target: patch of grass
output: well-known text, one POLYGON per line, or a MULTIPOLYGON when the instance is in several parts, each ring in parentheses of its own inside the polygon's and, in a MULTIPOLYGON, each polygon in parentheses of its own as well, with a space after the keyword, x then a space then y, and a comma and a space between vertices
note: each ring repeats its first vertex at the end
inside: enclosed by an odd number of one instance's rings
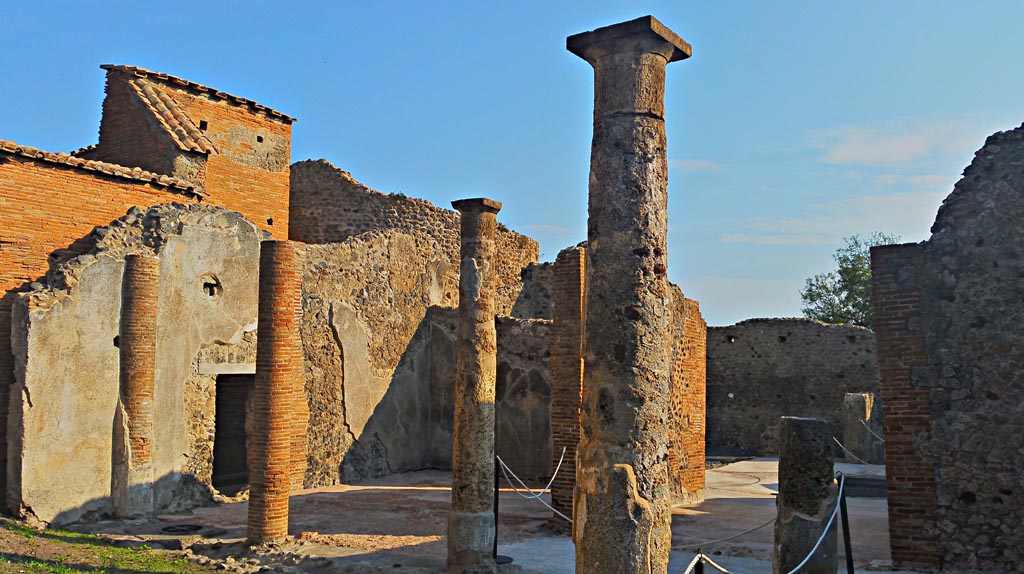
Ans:
POLYGON ((21 525, 13 522, 7 522, 6 525, 8 529, 24 537, 29 540, 31 540, 35 537, 38 532, 26 526, 21 525))

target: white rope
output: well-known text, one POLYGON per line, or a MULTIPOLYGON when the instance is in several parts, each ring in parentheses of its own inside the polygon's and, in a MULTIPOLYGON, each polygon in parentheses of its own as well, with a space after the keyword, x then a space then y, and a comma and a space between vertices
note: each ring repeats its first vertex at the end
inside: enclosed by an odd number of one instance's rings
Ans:
POLYGON ((765 527, 775 522, 776 518, 773 518, 766 522, 745 531, 723 538, 705 542, 692 544, 688 544, 676 547, 680 549, 697 548, 701 548, 719 543, 736 539, 765 527))
MULTIPOLYGON (((538 493, 534 493, 504 462, 500 457, 497 457, 502 473, 509 484, 515 492, 524 498, 535 500, 546 507, 558 516, 571 523, 574 521, 553 507, 540 497, 544 494, 543 490, 538 493), (526 491, 530 493, 530 496, 525 495, 520 492, 509 477, 510 473, 515 479, 526 491)), ((552 481, 555 479, 552 476, 552 481)))
POLYGON ((861 423, 869 432, 871 434, 880 441, 884 443, 885 439, 873 431, 862 418, 860 421, 861 423))
POLYGON ((835 436, 833 439, 840 448, 849 456, 861 464, 870 465, 870 463, 861 459, 848 450, 835 436))
MULTIPOLYGON (((530 492, 530 496, 520 495, 528 499, 535 499, 539 498, 550 489, 557 476, 564 459, 567 447, 564 447, 559 461, 549 482, 545 487, 538 492, 535 493, 530 489, 521 481, 519 481, 526 490, 530 492)), ((508 467, 498 455, 497 458, 502 466, 508 467)), ((509 467, 509 472, 515 475, 509 467)))
POLYGON ((796 574, 815 554, 828 533, 836 517, 840 508, 845 480, 845 475, 839 472, 839 485, 837 494, 835 507, 821 535, 815 545, 804 559, 794 568, 786 574, 796 574))
POLYGON ((690 574, 696 565, 702 558, 702 553, 698 552, 688 566, 684 572, 684 574, 690 574))
POLYGON ((705 561, 713 567, 718 570, 724 574, 730 574, 730 572, 719 565, 701 552, 701 555, 705 561))
POLYGON ((707 555, 699 551, 698 552, 685 571, 684 574, 690 574, 693 570, 698 562, 703 561, 707 563, 724 574, 731 574, 730 572, 710 559, 707 555))

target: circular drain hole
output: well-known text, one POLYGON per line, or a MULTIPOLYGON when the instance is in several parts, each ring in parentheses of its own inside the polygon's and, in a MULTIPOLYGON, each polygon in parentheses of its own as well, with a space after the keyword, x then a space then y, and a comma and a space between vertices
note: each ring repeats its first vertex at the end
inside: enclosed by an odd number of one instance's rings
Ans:
POLYGON ((190 524, 178 524, 162 528, 159 532, 173 534, 184 534, 197 532, 204 527, 200 525, 190 524))

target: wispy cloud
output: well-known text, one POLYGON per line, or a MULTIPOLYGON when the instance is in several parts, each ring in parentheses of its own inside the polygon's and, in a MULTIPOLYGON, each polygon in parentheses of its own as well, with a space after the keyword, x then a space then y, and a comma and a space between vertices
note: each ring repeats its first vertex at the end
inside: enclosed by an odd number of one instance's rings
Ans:
POLYGON ((725 166, 712 160, 706 159, 674 159, 668 161, 670 169, 677 169, 687 172, 718 173, 725 171, 725 166))
POLYGON ((529 224, 522 227, 526 230, 543 233, 565 234, 573 232, 567 227, 557 225, 541 224, 529 224))
POLYGON ((897 167, 931 157, 945 158, 966 153, 980 146, 985 136, 993 131, 993 121, 985 121, 973 116, 965 116, 938 121, 919 118, 899 118, 874 124, 845 126, 812 132, 809 137, 811 145, 822 151, 821 161, 830 164, 853 165, 877 167, 897 167))

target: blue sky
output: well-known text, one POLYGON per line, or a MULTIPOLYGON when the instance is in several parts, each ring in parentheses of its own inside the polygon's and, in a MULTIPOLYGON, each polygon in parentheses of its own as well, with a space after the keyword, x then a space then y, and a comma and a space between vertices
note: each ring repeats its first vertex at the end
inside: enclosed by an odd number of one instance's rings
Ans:
POLYGON ((846 235, 884 231, 914 242, 925 239, 939 204, 989 133, 1019 126, 1024 119, 1024 78, 1018 61, 1024 52, 1024 2, 635 2, 594 0, 583 2, 313 2, 291 5, 280 2, 0 2, 0 35, 6 44, 0 62, 0 138, 59 152, 96 142, 103 92, 102 63, 132 64, 177 75, 252 99, 299 118, 293 132, 293 160, 324 157, 375 189, 421 197, 447 207, 452 199, 483 195, 504 201, 501 221, 540 240, 543 260, 584 239, 593 93, 591 68, 564 49, 565 36, 646 14, 655 15, 694 46, 694 57, 669 66, 667 100, 670 171, 670 278, 700 302, 709 325, 722 325, 753 317, 800 315, 799 289, 806 277, 832 268, 831 254, 846 235))

